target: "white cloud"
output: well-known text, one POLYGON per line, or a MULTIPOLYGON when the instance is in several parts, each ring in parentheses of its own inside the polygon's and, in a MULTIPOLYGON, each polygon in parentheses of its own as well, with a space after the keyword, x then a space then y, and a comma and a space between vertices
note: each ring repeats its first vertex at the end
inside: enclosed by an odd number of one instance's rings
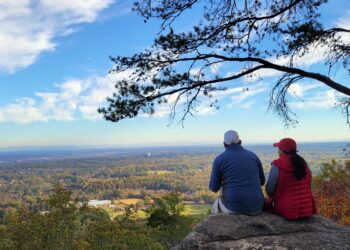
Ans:
POLYGON ((304 101, 300 101, 290 102, 290 107, 296 109, 300 109, 304 110, 309 109, 328 109, 335 106, 338 102, 338 96, 337 96, 335 91, 333 90, 328 90, 328 91, 316 93, 314 96, 304 99, 304 101))
POLYGON ((124 79, 129 77, 132 72, 128 71, 127 72, 101 77, 93 76, 83 80, 75 79, 71 79, 57 85, 58 90, 55 92, 37 92, 34 99, 26 97, 17 99, 11 104, 0 107, 0 122, 9 122, 25 124, 33 122, 44 122, 52 120, 67 121, 78 119, 80 117, 90 120, 96 120, 101 118, 101 114, 98 114, 97 109, 105 104, 106 97, 110 96, 115 90, 114 86, 117 79, 124 79))
POLYGON ((204 103, 206 104, 200 105, 197 109, 197 113, 195 114, 202 115, 210 115, 215 114, 217 110, 215 109, 217 108, 211 107, 210 107, 208 103, 204 103))
POLYGON ((28 98, 22 98, 16 100, 15 103, 9 105, 4 108, 0 108, 0 122, 5 121, 9 121, 7 120, 8 118, 12 119, 10 121, 16 123, 23 123, 21 124, 29 123, 33 121, 47 121, 47 117, 44 115, 42 113, 36 105, 36 101, 34 99, 28 98))
MULTIPOLYGON (((345 17, 342 17, 337 20, 335 24, 337 28, 338 27, 348 29, 350 29, 350 11, 349 9, 346 13, 345 17)), ((343 32, 342 34, 341 32, 341 37, 344 43, 349 43, 350 41, 350 34, 345 32, 343 32)))
POLYGON ((79 110, 82 115, 83 118, 89 120, 93 121, 97 120, 101 118, 101 115, 96 111, 98 107, 97 105, 90 104, 87 104, 79 106, 79 110))
POLYGON ((232 108, 234 106, 238 107, 237 106, 245 108, 249 108, 255 103, 251 100, 247 101, 247 99, 251 98, 258 94, 266 91, 267 89, 267 87, 265 85, 261 84, 257 84, 252 86, 247 89, 240 92, 238 92, 234 95, 230 97, 231 101, 231 103, 227 105, 228 108, 232 108))
POLYGON ((235 94, 245 91, 247 88, 247 86, 239 86, 241 87, 230 88, 226 90, 222 91, 216 91, 212 93, 213 97, 219 99, 220 99, 229 95, 235 94))
MULTIPOLYGON (((309 51, 304 55, 300 57, 296 56, 295 57, 293 61, 293 67, 297 68, 306 69, 311 65, 322 62, 324 59, 324 55, 326 48, 322 47, 310 46, 309 51)), ((252 75, 249 77, 245 76, 247 77, 244 78, 246 82, 254 82, 261 78, 270 77, 275 77, 279 76, 283 74, 283 72, 272 69, 262 69, 257 71, 252 75)), ((285 66, 289 66, 290 58, 291 57, 281 57, 277 59, 273 59, 271 58, 266 60, 269 61, 275 64, 285 66)))
POLYGON ((223 67, 224 65, 224 63, 220 62, 222 63, 216 63, 211 65, 210 68, 211 72, 214 74, 218 74, 223 67))
MULTIPOLYGON (((132 72, 129 71, 104 77, 93 76, 86 79, 69 79, 62 83, 56 85, 58 91, 50 92, 39 92, 35 93, 35 97, 25 97, 14 100, 11 104, 0 107, 0 122, 8 122, 24 124, 35 122, 47 122, 52 120, 61 121, 70 121, 78 119, 97 120, 102 118, 101 114, 98 114, 97 109, 106 105, 106 97, 110 96, 115 90, 114 85, 116 80, 129 78, 132 72)), ((266 84, 261 83, 249 86, 249 90, 247 90, 247 85, 228 89, 224 91, 213 92, 213 98, 218 100, 229 99, 230 103, 226 107, 228 108, 237 107, 245 109, 250 109, 255 103, 255 96, 267 90, 266 84)), ((303 102, 299 101, 291 102, 291 107, 298 109, 321 108, 330 108, 336 101, 336 95, 334 91, 330 90, 331 91, 319 93, 303 102)), ((197 104, 196 115, 211 115, 217 112, 216 107, 210 107, 210 102, 201 94, 198 99, 202 102, 197 104)), ((158 106, 156 112, 152 117, 165 117, 169 115, 177 95, 173 95, 168 98, 168 103, 158 106)), ((309 90, 319 87, 315 84, 313 85, 295 85, 295 90, 300 95, 305 95, 309 90)), ((186 97, 181 97, 176 108, 177 115, 181 113, 186 100, 186 97)), ((149 115, 141 115, 146 118, 149 115)))
MULTIPOLYGON (((247 102, 242 102, 246 99, 266 90, 266 86, 265 88, 261 83, 255 85, 251 85, 248 90, 247 85, 238 87, 230 88, 224 91, 216 91, 212 92, 212 99, 219 101, 229 97, 232 102, 227 107, 231 108, 234 104, 242 108, 249 109, 255 103, 251 101, 247 102)), ((217 110, 215 106, 210 107, 210 101, 201 92, 196 100, 199 102, 195 108, 195 115, 211 115, 216 114, 217 110)), ((167 99, 168 102, 157 107, 155 114, 152 115, 152 117, 165 117, 169 115, 172 109, 178 94, 172 94, 167 99)), ((177 115, 182 113, 184 106, 180 106, 185 104, 186 100, 186 96, 181 96, 177 103, 176 110, 177 115)), ((142 115, 145 117, 149 117, 149 115, 142 115)))
POLYGON ((298 97, 303 97, 303 96, 305 93, 306 92, 313 89, 322 87, 321 84, 301 84, 295 83, 289 87, 288 91, 289 93, 294 95, 298 97))
POLYGON ((350 27, 350 10, 347 10, 345 15, 337 20, 335 23, 337 27, 346 28, 344 29, 349 29, 350 27))
POLYGON ((176 101, 177 99, 176 112, 178 113, 181 106, 183 104, 186 102, 186 97, 183 95, 178 99, 179 94, 175 93, 167 97, 167 103, 163 103, 156 108, 155 112, 152 116, 146 115, 143 116, 152 117, 156 117, 160 118, 168 116, 171 112, 176 101))
POLYGON ((106 8, 111 4, 113 0, 76 0, 72 1, 64 0, 1 0, 0 5, 0 71, 13 72, 20 68, 24 68, 35 62, 41 53, 54 50, 57 45, 52 41, 55 37, 69 34, 74 32, 75 26, 82 23, 87 23, 95 21, 100 11, 106 8))
POLYGON ((195 78, 199 78, 200 77, 201 69, 200 67, 194 67, 196 68, 192 68, 189 72, 191 76, 195 78))
MULTIPOLYGON (((58 91, 50 92, 39 92, 35 93, 35 97, 25 97, 14 100, 11 104, 0 107, 0 122, 9 122, 25 124, 33 122, 45 122, 53 120, 64 121, 72 121, 80 118, 94 121, 102 118, 101 114, 98 114, 97 109, 106 105, 106 97, 110 96, 115 90, 114 86, 116 80, 125 79, 129 78, 132 73, 131 71, 121 73, 102 77, 94 76, 84 79, 69 79, 62 83, 56 85, 58 91)), ((267 90, 266 84, 261 83, 249 86, 245 85, 238 87, 230 88, 225 91, 219 91, 213 92, 213 99, 219 100, 228 99, 231 101, 227 108, 237 107, 245 109, 250 109, 255 103, 255 96, 267 90)), ((304 102, 296 102, 290 103, 293 107, 297 108, 330 107, 330 103, 334 102, 335 98, 334 92, 330 91, 327 96, 319 95, 304 102)), ((201 94, 199 97, 200 102, 196 108, 196 115, 211 115, 217 112, 216 107, 210 107, 210 102, 201 94)), ((169 115, 177 96, 176 94, 168 96, 168 103, 158 106, 155 114, 151 117, 165 117, 169 115)), ((319 86, 317 84, 308 86, 300 85, 295 85, 296 92, 303 95, 309 90, 319 86)), ((187 97, 182 96, 179 100, 176 110, 177 115, 181 113, 187 97)), ((145 118, 149 115, 141 115, 145 118)))
POLYGON ((251 109, 252 107, 255 103, 254 101, 247 101, 243 103, 242 102, 241 107, 244 109, 251 109))
POLYGON ((152 116, 148 115, 144 115, 144 116, 151 117, 155 117, 160 118, 168 116, 170 114, 172 107, 172 105, 170 104, 163 104, 159 106, 158 106, 155 112, 152 116))
MULTIPOLYGON (((327 48, 314 45, 311 45, 308 52, 304 55, 300 57, 296 56, 293 61, 294 67, 305 69, 311 65, 319 63, 324 61, 325 57, 324 56, 327 48)), ((278 76, 282 74, 282 72, 276 70, 270 69, 262 69, 258 71, 253 77, 245 77, 245 81, 249 82, 253 82, 260 78, 267 77, 274 77, 278 76)), ((350 29, 350 10, 347 10, 344 16, 339 18, 334 22, 334 26, 347 29, 350 29)), ((291 57, 281 57, 277 59, 273 58, 267 59, 269 61, 275 64, 288 66, 291 57)), ((344 43, 350 43, 350 34, 343 31, 340 35, 344 43)), ((230 72, 231 74, 235 72, 230 72)))
MULTIPOLYGON (((249 109, 256 103, 251 100, 247 100, 262 92, 266 91, 266 86, 261 83, 256 84, 248 86, 247 85, 231 88, 224 91, 218 91, 212 92, 212 99, 219 101, 228 98, 232 101, 227 106, 227 108, 231 108, 234 106, 245 109, 249 109)), ((206 99, 208 97, 204 97, 201 93, 196 100, 201 101, 196 108, 195 115, 211 115, 216 114, 217 110, 215 106, 210 107, 210 101, 206 99)), ((168 99, 168 103, 160 105, 153 117, 165 117, 169 115, 177 95, 171 95, 168 99)), ((183 112, 181 104, 185 103, 186 100, 183 96, 178 102, 176 113, 181 114, 179 113, 183 112)))

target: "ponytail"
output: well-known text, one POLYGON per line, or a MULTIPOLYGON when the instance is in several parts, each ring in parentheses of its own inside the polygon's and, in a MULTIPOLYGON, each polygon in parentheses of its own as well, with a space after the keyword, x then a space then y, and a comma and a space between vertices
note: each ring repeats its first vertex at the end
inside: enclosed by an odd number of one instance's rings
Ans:
POLYGON ((303 179, 306 175, 306 161, 299 155, 298 155, 296 151, 292 151, 294 152, 289 152, 288 155, 290 155, 291 164, 293 165, 294 170, 294 174, 295 178, 299 180, 303 179))

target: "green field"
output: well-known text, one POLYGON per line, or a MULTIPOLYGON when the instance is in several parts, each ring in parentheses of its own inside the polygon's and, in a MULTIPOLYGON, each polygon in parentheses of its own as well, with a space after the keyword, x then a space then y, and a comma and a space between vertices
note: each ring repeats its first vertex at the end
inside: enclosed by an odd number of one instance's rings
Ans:
MULTIPOLYGON (((116 210, 113 208, 102 208, 106 211, 107 211, 111 218, 114 218, 118 216, 123 216, 125 213, 125 211, 121 210, 116 210)), ((136 217, 141 219, 145 219, 147 216, 145 212, 141 210, 138 210, 136 213, 136 217)))
POLYGON ((162 170, 155 170, 157 171, 149 170, 151 171, 146 171, 146 174, 149 175, 160 175, 171 174, 175 173, 174 171, 162 170))
POLYGON ((183 214, 184 215, 205 215, 209 213, 207 212, 211 209, 211 205, 207 204, 186 204, 185 206, 185 210, 183 214))
POLYGON ((134 205, 139 202, 143 200, 142 199, 132 198, 128 198, 124 199, 119 199, 115 200, 118 205, 120 204, 129 206, 130 205, 134 205))
MULTIPOLYGON (((210 204, 185 204, 185 211, 181 214, 186 216, 199 215, 207 215, 210 210, 211 206, 210 204)), ((119 207, 120 206, 116 205, 116 209, 114 208, 102 208, 107 211, 111 218, 115 218, 115 217, 124 215, 125 214, 125 210, 121 210, 121 208, 125 208, 124 204, 134 204, 138 201, 135 200, 141 200, 139 199, 123 199, 123 205, 119 207)), ((137 218, 144 219, 147 217, 147 214, 141 209, 137 211, 136 216, 137 218)))

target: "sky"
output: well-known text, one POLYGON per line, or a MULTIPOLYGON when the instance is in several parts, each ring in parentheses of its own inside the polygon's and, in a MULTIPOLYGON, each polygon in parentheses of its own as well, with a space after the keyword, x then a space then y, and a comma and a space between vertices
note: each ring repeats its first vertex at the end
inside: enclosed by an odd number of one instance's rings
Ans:
MULTIPOLYGON (((299 142, 350 141, 350 131, 340 111, 333 106, 341 95, 316 81, 306 80, 292 86, 298 97, 291 97, 290 105, 298 117, 299 123, 296 127, 286 129, 279 117, 267 109, 271 83, 277 76, 275 72, 269 71, 261 72, 262 79, 241 79, 231 84, 227 92, 218 95, 220 110, 214 110, 208 107, 206 101, 199 105, 196 117, 188 117, 183 126, 177 122, 180 116, 169 125, 169 106, 162 106, 154 116, 143 116, 114 123, 105 121, 97 112, 97 108, 104 106, 106 98, 114 93, 114 80, 123 78, 126 74, 111 75, 107 72, 114 66, 108 56, 131 55, 151 46, 153 41, 159 30, 160 23, 154 20, 145 23, 143 19, 131 10, 133 1, 125 0, 0 0, 0 148, 16 147, 55 146, 73 145, 78 146, 106 146, 110 145, 125 146, 192 145, 203 144, 222 144, 224 131, 235 129, 244 143, 271 143, 285 137, 292 137, 299 142), (248 86, 251 90, 243 92, 239 90, 248 86)), ((322 20, 329 25, 350 28, 350 2, 346 0, 334 0, 322 8, 322 20)), ((300 67, 327 74, 321 65, 322 51, 312 51, 298 62, 300 67)), ((333 77, 341 82, 350 78, 342 69, 336 71, 333 77)), ((178 24, 179 29, 186 29, 192 17, 187 15, 183 24, 178 24)))

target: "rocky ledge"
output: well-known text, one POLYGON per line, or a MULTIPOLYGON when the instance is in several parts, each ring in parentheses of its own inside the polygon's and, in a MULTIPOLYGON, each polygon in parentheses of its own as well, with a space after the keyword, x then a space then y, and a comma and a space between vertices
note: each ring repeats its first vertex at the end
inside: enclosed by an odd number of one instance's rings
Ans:
POLYGON ((311 218, 294 221, 288 220, 274 214, 264 212, 257 216, 250 216, 230 214, 224 214, 212 215, 203 221, 177 246, 172 248, 172 250, 189 249, 218 249, 222 250, 227 249, 309 249, 350 249, 350 228, 345 226, 340 225, 319 216, 315 216, 311 218))

